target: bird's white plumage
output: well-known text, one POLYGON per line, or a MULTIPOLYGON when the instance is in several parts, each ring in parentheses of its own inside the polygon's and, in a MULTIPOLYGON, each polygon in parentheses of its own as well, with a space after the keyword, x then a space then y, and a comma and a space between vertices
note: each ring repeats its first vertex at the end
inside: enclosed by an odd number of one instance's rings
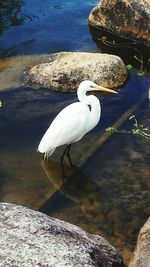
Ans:
MULTIPOLYGON (((68 106, 61 111, 52 122, 42 138, 38 147, 38 151, 45 154, 46 156, 50 156, 54 151, 58 147, 65 144, 70 144, 80 140, 83 136, 97 125, 100 119, 101 112, 101 108, 100 103, 97 97, 93 95, 86 96, 86 92, 94 90, 100 90, 100 86, 96 85, 93 81, 82 81, 79 87, 77 93, 79 101, 68 106)), ((101 91, 102 90, 106 89, 101 87, 101 91)), ((110 91, 112 90, 107 89, 110 91)))
POLYGON ((88 130, 88 119, 89 121, 90 110, 88 106, 86 106, 79 102, 70 105, 65 108, 59 113, 45 133, 39 145, 38 149, 41 153, 45 153, 48 149, 48 151, 52 150, 57 147, 65 144, 69 144, 77 141, 81 139, 83 136, 88 130))

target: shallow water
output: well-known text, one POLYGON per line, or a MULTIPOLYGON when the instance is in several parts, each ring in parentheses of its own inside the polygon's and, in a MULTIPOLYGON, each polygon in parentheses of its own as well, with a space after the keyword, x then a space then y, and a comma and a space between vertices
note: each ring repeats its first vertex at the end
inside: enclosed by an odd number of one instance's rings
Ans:
POLYGON ((105 130, 121 118, 118 130, 133 130, 135 122, 134 118, 129 120, 130 115, 134 114, 138 122, 144 128, 150 128, 150 104, 148 98, 149 76, 138 74, 139 70, 133 69, 129 71, 129 78, 125 86, 119 89, 119 94, 111 96, 99 96, 102 107, 102 117, 99 125, 79 142, 73 145, 72 150, 73 161, 77 167, 73 170, 69 168, 67 161, 65 168, 67 179, 63 185, 59 158, 62 148, 58 149, 52 158, 46 162, 42 160, 42 156, 36 152, 37 147, 41 137, 55 115, 65 106, 77 99, 75 94, 65 94, 48 90, 44 88, 36 89, 23 84, 23 72, 26 67, 45 60, 45 54, 60 51, 101 51, 91 37, 87 21, 88 14, 96 1, 76 1, 73 5, 71 1, 51 1, 37 2, 33 5, 34 1, 15 1, 12 7, 11 1, 6 1, 0 8, 3 15, 0 38, 1 57, 0 74, 1 84, 0 99, 4 103, 0 111, 0 179, 1 185, 0 200, 21 204, 34 209, 38 209, 51 215, 78 225, 92 233, 100 234, 105 237, 123 253, 124 259, 128 262, 139 230, 150 214, 149 182, 150 176, 149 162, 150 158, 149 145, 150 140, 145 136, 138 134, 117 133, 111 134, 105 130))

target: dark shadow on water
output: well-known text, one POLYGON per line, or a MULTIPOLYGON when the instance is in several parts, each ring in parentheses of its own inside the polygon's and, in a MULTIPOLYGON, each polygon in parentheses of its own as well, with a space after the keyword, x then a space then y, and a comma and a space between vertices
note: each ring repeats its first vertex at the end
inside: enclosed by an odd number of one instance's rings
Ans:
POLYGON ((11 26, 15 26, 20 25, 23 23, 24 19, 21 15, 21 9, 23 2, 22 0, 16 0, 14 1, 9 0, 5 1, 1 1, 0 4, 0 34, 4 31, 11 26))
POLYGON ((143 44, 141 44, 131 40, 119 37, 113 34, 112 33, 100 28, 99 29, 92 27, 94 26, 89 26, 91 34, 93 40, 101 50, 104 53, 113 54, 117 55, 121 57, 125 63, 125 64, 129 66, 129 68, 135 68, 139 71, 139 75, 149 74, 150 72, 150 47, 143 44))
POLYGON ((2 169, 1 167, 0 169, 0 201, 3 201, 3 193, 4 195, 3 189, 6 184, 7 184, 8 180, 12 179, 12 178, 7 171, 2 169))

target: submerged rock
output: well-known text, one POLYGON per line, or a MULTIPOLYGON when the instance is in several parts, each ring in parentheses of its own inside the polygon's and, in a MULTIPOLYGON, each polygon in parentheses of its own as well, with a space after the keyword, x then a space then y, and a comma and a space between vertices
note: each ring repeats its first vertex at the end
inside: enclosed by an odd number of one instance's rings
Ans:
POLYGON ((133 254, 133 256, 129 265, 129 267, 149 267, 150 265, 150 216, 149 218, 142 228, 141 229, 138 236, 137 244, 135 250, 133 254))
POLYGON ((143 42, 150 45, 150 0, 110 0, 112 1, 106 0, 101 0, 96 7, 94 7, 89 16, 89 21, 90 25, 98 28, 99 27, 110 31, 120 36, 138 41, 143 42))
POLYGON ((69 267, 79 266, 89 267, 96 266, 107 267, 105 266, 114 267, 124 266, 121 258, 114 247, 110 245, 108 241, 99 236, 87 233, 78 227, 63 221, 49 217, 39 212, 33 211, 24 207, 6 203, 0 203, 0 228, 1 232, 0 239, 0 266, 5 267, 3 266, 31 267, 35 266, 50 267, 69 267))
POLYGON ((35 66, 33 65, 38 64, 41 62, 47 62, 47 59, 48 55, 44 54, 40 55, 31 55, 13 56, 9 57, 0 59, 0 91, 2 90, 6 90, 12 88, 16 88, 20 86, 23 86, 23 73, 25 68, 27 68, 27 66, 35 66))
POLYGON ((49 63, 45 63, 37 65, 31 68, 27 72, 27 81, 41 85, 50 88, 57 90, 64 91, 76 91, 79 84, 82 80, 89 79, 97 83, 110 88, 120 86, 124 83, 127 78, 127 71, 125 65, 122 60, 118 56, 105 54, 96 53, 76 52, 61 52, 50 55, 49 63))

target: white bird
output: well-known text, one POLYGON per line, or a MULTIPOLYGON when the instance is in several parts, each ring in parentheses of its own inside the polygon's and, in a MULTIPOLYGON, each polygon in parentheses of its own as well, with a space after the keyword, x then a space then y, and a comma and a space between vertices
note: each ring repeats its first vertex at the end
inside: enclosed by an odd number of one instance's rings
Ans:
POLYGON ((44 157, 47 158, 54 152, 57 147, 67 144, 67 146, 61 158, 62 165, 63 167, 63 162, 65 154, 67 154, 69 161, 72 167, 71 157, 69 153, 71 144, 78 141, 87 133, 95 127, 98 123, 100 119, 101 113, 101 107, 99 99, 93 95, 86 95, 87 92, 94 91, 103 91, 113 93, 117 93, 116 91, 100 86, 90 80, 86 80, 81 82, 78 88, 77 94, 79 101, 69 105, 59 112, 59 113, 52 122, 42 138, 39 144, 38 149, 39 152, 44 153, 44 157))

